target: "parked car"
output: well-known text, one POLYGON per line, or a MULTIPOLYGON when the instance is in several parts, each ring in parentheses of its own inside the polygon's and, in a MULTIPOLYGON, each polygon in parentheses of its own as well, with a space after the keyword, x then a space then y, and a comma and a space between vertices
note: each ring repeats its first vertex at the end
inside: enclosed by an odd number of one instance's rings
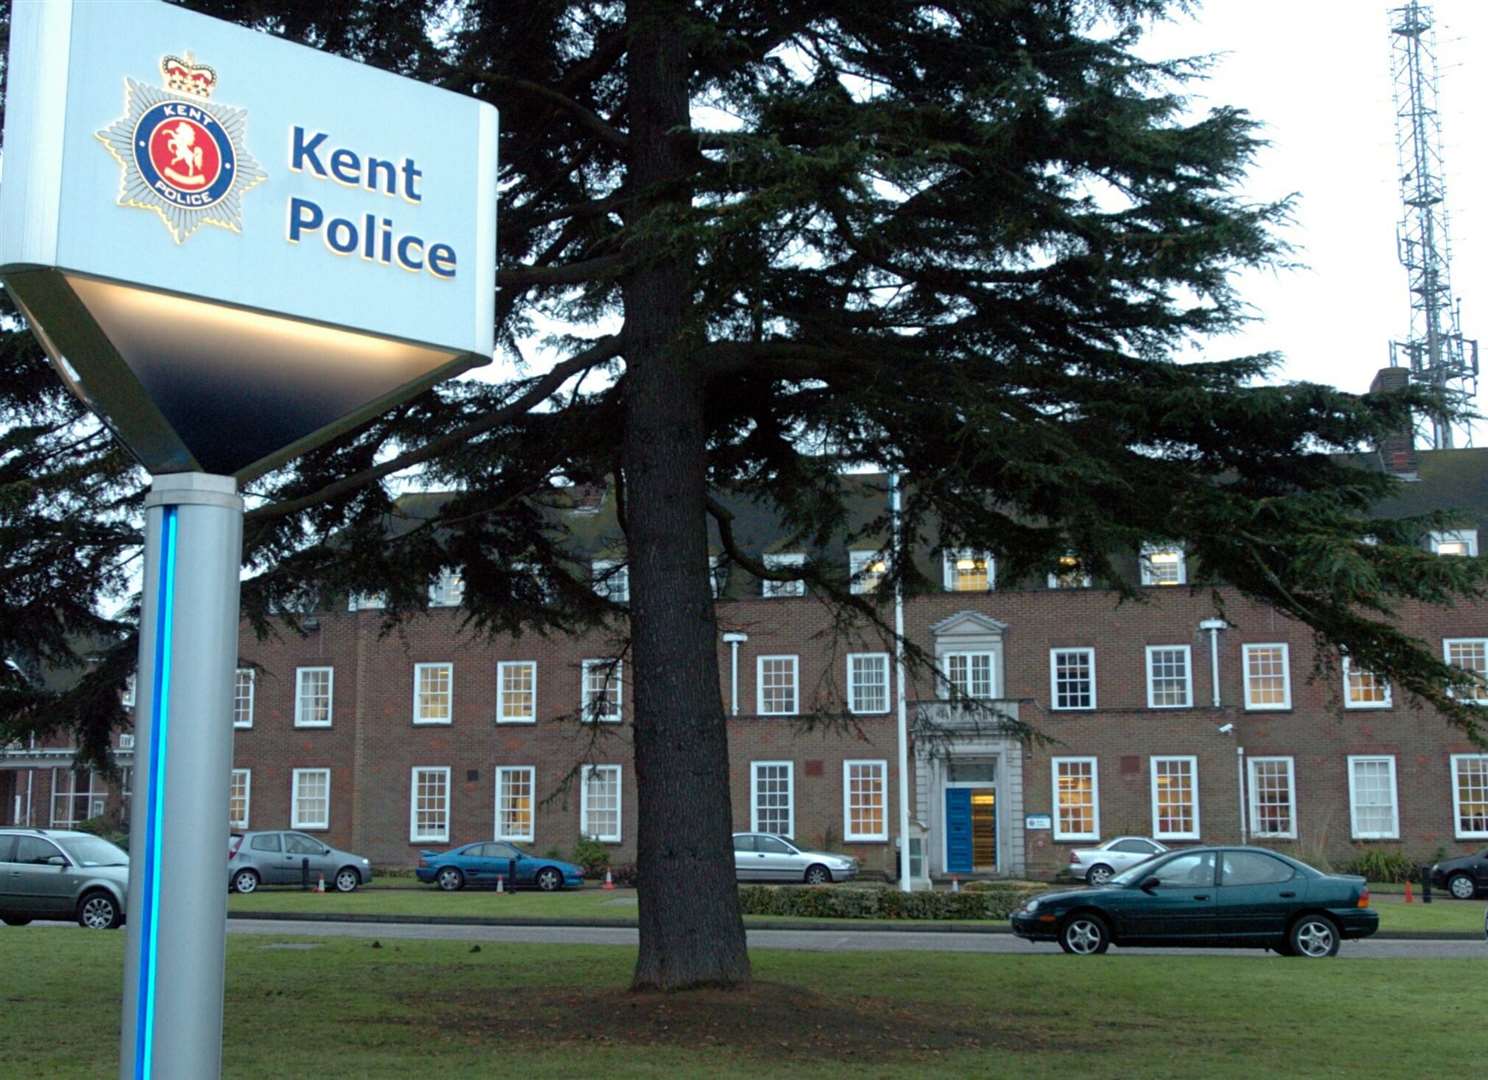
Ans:
POLYGON ((228 862, 230 889, 244 894, 253 893, 260 885, 301 884, 307 867, 309 884, 316 885, 321 879, 339 892, 351 892, 374 879, 369 859, 333 848, 301 832, 285 830, 234 833, 230 836, 228 862))
POLYGON ((1440 862, 1430 867, 1430 879, 1433 887, 1443 889, 1456 899, 1471 900, 1481 892, 1488 891, 1488 848, 1477 853, 1440 862))
POLYGON ((447 851, 421 850, 416 875, 420 882, 437 884, 442 891, 456 891, 468 885, 495 887, 500 879, 505 888, 530 887, 549 892, 569 888, 580 888, 584 884, 582 867, 572 863, 537 855, 511 842, 499 841, 484 841, 467 844, 447 851))
POLYGON ((1317 958, 1335 956, 1341 940, 1369 936, 1378 929, 1378 913, 1369 909, 1368 887, 1363 877, 1325 874, 1297 860, 1266 849, 1246 847, 1207 847, 1168 852, 1112 877, 1105 886, 1044 894, 1026 901, 1010 918, 1015 935, 1034 941, 1057 941, 1065 952, 1081 955, 1103 954, 1110 945, 1159 945, 1264 947, 1284 954, 1317 958))
POLYGON ((86 833, 63 830, 0 828, 0 921, 12 926, 23 926, 35 919, 75 919, 86 929, 114 929, 124 924, 128 886, 129 859, 126 852, 108 840, 86 833))
POLYGON ((859 869, 858 861, 850 856, 804 849, 779 834, 749 832, 732 834, 737 879, 741 881, 784 881, 823 884, 847 881, 857 876, 859 869))
POLYGON ((1121 836, 1110 839, 1092 848, 1079 848, 1071 851, 1065 874, 1084 881, 1091 886, 1105 884, 1111 877, 1170 849, 1157 841, 1146 837, 1121 836))

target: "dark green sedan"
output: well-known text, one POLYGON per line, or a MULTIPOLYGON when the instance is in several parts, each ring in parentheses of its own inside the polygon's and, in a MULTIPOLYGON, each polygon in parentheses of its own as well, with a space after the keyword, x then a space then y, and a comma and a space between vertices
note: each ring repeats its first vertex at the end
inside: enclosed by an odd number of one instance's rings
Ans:
POLYGON ((1024 903, 1010 918, 1016 935, 1033 941, 1057 941, 1065 952, 1081 955, 1103 954, 1111 944, 1153 946, 1227 946, 1269 948, 1282 954, 1318 958, 1336 955, 1341 940, 1366 937, 1378 930, 1378 914, 1369 908, 1369 890, 1363 877, 1326 874, 1278 852, 1252 847, 1209 847, 1178 850, 1154 858, 1113 877, 1106 886, 1043 894, 1024 903))

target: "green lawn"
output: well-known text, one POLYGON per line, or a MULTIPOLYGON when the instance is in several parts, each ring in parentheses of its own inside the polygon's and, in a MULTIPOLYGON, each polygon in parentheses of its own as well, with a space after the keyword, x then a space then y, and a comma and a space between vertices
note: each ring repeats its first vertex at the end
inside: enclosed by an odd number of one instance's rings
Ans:
MULTIPOLYGON (((1268 956, 1067 958, 1055 952, 1034 956, 754 951, 754 991, 639 996, 624 991, 634 952, 627 948, 422 942, 300 938, 313 949, 285 949, 277 938, 234 936, 229 941, 224 1065, 227 1077, 405 1077, 414 1073, 446 1076, 759 1077, 1002 1075, 1025 1077, 1217 1077, 1378 1075, 1384 1062, 1450 1061, 1479 1021, 1479 1003, 1460 989, 1480 980, 1481 960, 1289 960, 1268 956)), ((124 934, 34 927, 0 930, 5 1076, 90 1077, 114 1075, 124 934)))

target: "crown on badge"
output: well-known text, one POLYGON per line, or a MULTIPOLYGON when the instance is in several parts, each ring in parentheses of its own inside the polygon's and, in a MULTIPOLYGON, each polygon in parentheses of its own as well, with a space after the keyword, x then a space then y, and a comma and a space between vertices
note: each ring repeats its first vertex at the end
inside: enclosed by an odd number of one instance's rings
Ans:
POLYGON ((204 99, 209 97, 217 82, 217 75, 210 66, 196 64, 188 51, 184 60, 175 56, 167 56, 162 59, 160 67, 165 79, 165 86, 172 92, 199 97, 204 99))

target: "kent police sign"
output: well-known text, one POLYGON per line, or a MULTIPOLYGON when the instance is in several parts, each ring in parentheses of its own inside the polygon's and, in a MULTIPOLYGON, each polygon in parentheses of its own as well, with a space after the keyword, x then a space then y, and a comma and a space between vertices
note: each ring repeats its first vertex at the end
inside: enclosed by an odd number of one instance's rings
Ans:
POLYGON ((19 2, 14 5, 0 205, 0 273, 63 377, 154 473, 197 471, 249 478, 437 381, 490 359, 493 341, 497 116, 489 105, 161 3, 19 2))

